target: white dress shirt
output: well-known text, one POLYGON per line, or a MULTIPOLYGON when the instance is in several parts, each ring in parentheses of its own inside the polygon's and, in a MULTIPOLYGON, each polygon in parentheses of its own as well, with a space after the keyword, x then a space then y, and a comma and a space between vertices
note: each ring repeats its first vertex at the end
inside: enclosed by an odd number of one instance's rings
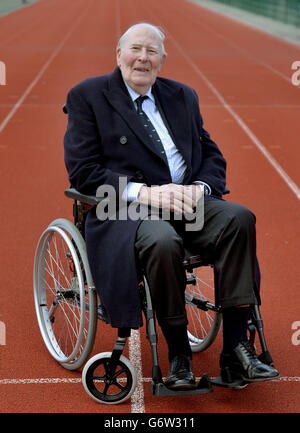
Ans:
MULTIPOLYGON (((168 163, 172 181, 172 183, 178 184, 182 184, 187 166, 181 154, 175 145, 163 121, 159 111, 156 106, 154 97, 150 87, 145 96, 149 96, 143 103, 142 109, 147 115, 157 132, 160 138, 165 151, 168 163)), ((129 182, 126 189, 124 190, 122 198, 127 201, 133 201, 137 199, 141 187, 146 184, 143 183, 129 182)), ((141 95, 136 92, 124 81, 124 82, 133 101, 136 109, 138 108, 135 100, 141 95)), ((203 182, 199 181, 199 183, 206 185, 209 189, 210 193, 210 187, 203 182)))

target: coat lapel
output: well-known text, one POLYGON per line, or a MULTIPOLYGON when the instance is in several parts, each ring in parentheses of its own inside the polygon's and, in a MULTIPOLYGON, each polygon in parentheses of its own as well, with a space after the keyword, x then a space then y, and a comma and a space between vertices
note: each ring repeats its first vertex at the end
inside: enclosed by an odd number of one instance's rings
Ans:
MULTIPOLYGON (((159 102, 161 113, 167 122, 169 131, 177 147, 181 153, 187 164, 189 169, 191 166, 191 132, 183 90, 180 85, 171 85, 158 78, 153 86, 153 90, 155 97, 159 102)), ((134 133, 150 151, 154 153, 163 160, 158 151, 154 148, 153 143, 142 124, 138 121, 136 112, 123 80, 121 73, 118 67, 112 72, 109 88, 103 90, 108 101, 114 109, 118 112, 134 133)))
POLYGON ((137 136, 150 151, 156 154, 159 158, 163 160, 163 159, 159 152, 154 148, 152 140, 149 137, 146 130, 141 123, 138 118, 134 106, 125 86, 120 72, 118 68, 116 68, 112 75, 109 89, 104 89, 103 92, 111 106, 116 110, 128 125, 136 136, 137 136))
POLYGON ((191 165, 191 130, 189 123, 188 113, 185 101, 182 87, 179 85, 175 87, 171 87, 167 84, 158 78, 153 88, 155 94, 160 104, 162 110, 165 117, 175 144, 185 160, 189 168, 191 165))

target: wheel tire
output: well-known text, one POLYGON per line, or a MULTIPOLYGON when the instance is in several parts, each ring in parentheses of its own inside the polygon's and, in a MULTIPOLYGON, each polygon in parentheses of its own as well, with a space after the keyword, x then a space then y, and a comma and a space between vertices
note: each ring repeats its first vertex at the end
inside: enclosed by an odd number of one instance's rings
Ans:
POLYGON ((133 366, 127 358, 122 355, 118 361, 116 370, 112 378, 109 373, 112 352, 103 352, 92 357, 85 366, 82 373, 82 382, 86 391, 96 402, 110 405, 113 404, 119 404, 130 398, 136 386, 136 373, 133 366), (120 377, 122 373, 124 376, 120 377), (97 374, 95 376, 95 370, 97 374), (103 373, 100 376, 99 373, 103 373))
POLYGON ((85 243, 78 229, 69 221, 65 219, 57 219, 50 224, 40 237, 35 253, 34 266, 34 294, 35 306, 38 322, 43 339, 47 348, 53 357, 66 369, 75 370, 81 367, 89 356, 94 345, 97 323, 97 298, 87 259, 85 243))

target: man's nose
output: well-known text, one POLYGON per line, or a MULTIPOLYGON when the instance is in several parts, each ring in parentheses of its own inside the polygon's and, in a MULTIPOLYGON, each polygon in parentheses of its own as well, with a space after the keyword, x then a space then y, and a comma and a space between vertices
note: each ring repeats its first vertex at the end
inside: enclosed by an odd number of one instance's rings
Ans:
POLYGON ((148 53, 146 49, 144 48, 145 49, 141 49, 139 57, 140 62, 141 61, 147 61, 148 59, 148 53))

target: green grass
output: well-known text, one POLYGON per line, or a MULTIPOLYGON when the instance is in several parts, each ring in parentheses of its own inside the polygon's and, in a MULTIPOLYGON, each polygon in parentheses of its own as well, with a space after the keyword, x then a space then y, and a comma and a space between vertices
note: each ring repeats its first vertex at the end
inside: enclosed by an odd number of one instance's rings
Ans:
POLYGON ((34 3, 40 0, 26 0, 26 4, 25 2, 24 4, 22 0, 0 0, 0 16, 23 7, 25 7, 30 4, 34 3))

